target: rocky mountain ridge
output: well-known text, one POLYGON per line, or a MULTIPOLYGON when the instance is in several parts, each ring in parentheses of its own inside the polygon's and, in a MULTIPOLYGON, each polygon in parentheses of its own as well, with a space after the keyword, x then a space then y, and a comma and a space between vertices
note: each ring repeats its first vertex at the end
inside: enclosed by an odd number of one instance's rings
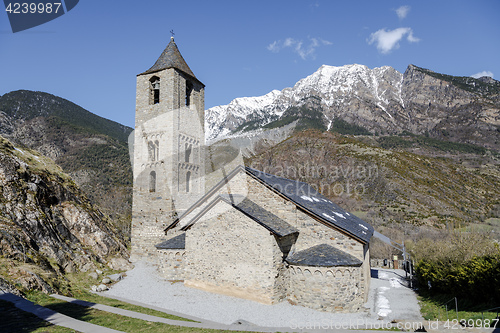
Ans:
POLYGON ((0 134, 7 138, 17 146, 36 150, 53 160, 62 167, 85 193, 92 203, 100 208, 104 214, 110 217, 112 222, 118 226, 123 239, 127 240, 131 214, 131 200, 132 174, 127 141, 132 129, 107 119, 102 118, 65 99, 47 93, 23 90, 19 90, 0 96, 0 134))
POLYGON ((106 265, 111 268, 122 269, 129 267, 127 262, 128 252, 123 242, 116 236, 117 232, 102 213, 96 209, 67 174, 50 159, 30 149, 16 147, 9 141, 0 136, 0 274, 12 283, 18 283, 27 290, 38 289, 48 292, 64 288, 65 274, 94 269, 100 265, 106 265))
POLYGON ((498 150, 500 146, 500 82, 486 78, 477 79, 440 74, 410 64, 403 74, 388 66, 371 69, 363 65, 354 64, 338 67, 324 65, 311 75, 298 81, 294 86, 281 91, 275 90, 264 96, 237 98, 227 105, 210 108, 206 112, 206 140, 213 142, 227 138, 255 136, 271 128, 275 129, 291 123, 299 118, 287 117, 287 109, 305 107, 311 112, 320 113, 322 126, 330 130, 334 121, 340 120, 361 128, 372 134, 395 134, 405 132, 416 134, 427 134, 433 137, 451 141, 470 143, 498 150))

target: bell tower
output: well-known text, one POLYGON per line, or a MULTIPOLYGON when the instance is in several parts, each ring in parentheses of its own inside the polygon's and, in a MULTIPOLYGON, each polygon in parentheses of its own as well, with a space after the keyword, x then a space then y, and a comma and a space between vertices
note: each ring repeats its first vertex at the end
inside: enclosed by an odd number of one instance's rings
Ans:
POLYGON ((165 228, 203 195, 205 190, 204 175, 205 171, 204 160, 204 84, 198 80, 185 61, 172 37, 170 42, 152 67, 146 71, 137 75, 136 96, 136 115, 134 136, 133 169, 134 176, 131 237, 132 251, 132 259, 140 257, 153 257, 156 253, 155 245, 165 238, 165 228))

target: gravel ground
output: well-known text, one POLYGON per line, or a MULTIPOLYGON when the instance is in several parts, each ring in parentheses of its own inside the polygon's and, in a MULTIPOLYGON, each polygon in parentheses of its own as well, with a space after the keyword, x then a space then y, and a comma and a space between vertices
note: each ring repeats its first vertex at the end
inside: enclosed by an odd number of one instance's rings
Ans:
POLYGON ((389 322, 394 319, 405 320, 422 320, 415 294, 403 284, 404 271, 400 270, 373 269, 369 298, 363 310, 357 313, 342 314, 321 312, 299 306, 294 306, 285 301, 274 305, 266 305, 251 301, 207 292, 186 287, 181 283, 171 283, 159 277, 154 266, 144 262, 137 262, 132 270, 128 271, 126 277, 102 294, 125 298, 190 315, 200 318, 224 324, 231 324, 239 320, 243 320, 260 326, 273 327, 310 327, 314 325, 354 325, 374 325, 389 322))

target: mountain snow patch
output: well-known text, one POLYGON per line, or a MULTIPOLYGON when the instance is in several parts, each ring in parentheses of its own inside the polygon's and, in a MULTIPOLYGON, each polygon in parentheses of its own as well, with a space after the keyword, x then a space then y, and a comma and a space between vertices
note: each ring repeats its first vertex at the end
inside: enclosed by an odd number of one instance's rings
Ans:
POLYGON ((294 86, 280 90, 274 90, 263 96, 236 98, 228 104, 209 108, 205 113, 206 141, 213 142, 238 135, 234 131, 240 126, 246 123, 251 124, 257 121, 261 126, 280 118, 290 106, 299 107, 312 98, 316 99, 321 111, 328 121, 328 129, 330 129, 335 118, 339 117, 339 111, 355 101, 367 106, 379 106, 370 112, 381 115, 377 109, 381 109, 385 117, 390 119, 394 117, 389 111, 389 106, 394 105, 403 106, 402 87, 403 74, 388 66, 371 69, 366 66, 358 64, 338 66, 323 65, 314 73, 298 81, 294 86))

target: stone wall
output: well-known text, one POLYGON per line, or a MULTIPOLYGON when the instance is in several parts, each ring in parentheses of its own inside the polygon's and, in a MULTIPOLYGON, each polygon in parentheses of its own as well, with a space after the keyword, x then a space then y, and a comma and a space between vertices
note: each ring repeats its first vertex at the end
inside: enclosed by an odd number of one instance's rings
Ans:
POLYGON ((249 176, 247 178, 248 198, 263 208, 268 211, 279 217, 291 225, 296 227, 297 219, 297 210, 295 205, 271 190, 257 180, 249 176))
POLYGON ((185 285, 209 291, 253 300, 268 304, 275 303, 285 297, 287 281, 281 252, 274 236, 265 228, 224 202, 220 201, 211 210, 223 213, 208 220, 199 221, 187 231, 186 244, 186 256, 187 256, 185 285), (277 287, 282 288, 276 291, 277 287))
POLYGON ((301 210, 297 209, 295 205, 267 188, 260 182, 248 176, 248 198, 274 214, 278 216, 299 230, 299 235, 295 243, 292 247, 292 251, 296 252, 304 250, 316 245, 324 243, 346 252, 363 261, 360 277, 360 290, 366 301, 367 300, 370 280, 369 247, 343 233, 323 224, 301 210))
MULTIPOLYGON (((243 171, 236 174, 232 179, 227 181, 227 183, 223 183, 221 187, 209 194, 204 203, 190 211, 185 217, 181 220, 176 228, 168 231, 167 234, 171 234, 177 229, 183 226, 190 221, 200 213, 209 204, 221 194, 236 194, 244 198, 248 194, 247 187, 247 180, 248 176, 243 171)), ((220 182, 227 173, 229 173, 233 170, 228 170, 230 171, 225 171, 225 175, 221 172, 217 172, 217 176, 213 174, 210 175, 210 177, 217 177, 218 180, 217 183, 220 182)), ((213 216, 219 214, 215 212, 210 211, 201 218, 203 220, 209 219, 213 216)), ((211 188, 207 190, 212 190, 211 188)), ((215 183, 212 185, 215 186, 215 183)))
POLYGON ((135 260, 140 257, 147 257, 155 261, 158 254, 154 245, 165 239, 164 229, 179 215, 202 196, 205 190, 204 177, 205 168, 203 163, 204 149, 204 85, 174 68, 170 68, 153 73, 138 75, 136 89, 136 116, 133 149, 133 169, 134 177, 131 240, 132 248, 131 258, 135 260), (160 81, 160 102, 154 105, 151 92, 151 79, 160 81), (190 105, 186 105, 186 84, 188 80, 193 86, 190 105), (152 158, 150 144, 155 143, 155 152, 152 158), (186 147, 190 150, 189 158, 186 157, 186 147))
POLYGON ((290 294, 289 299, 299 305, 326 312, 355 312, 359 310, 364 302, 364 296, 360 289, 360 283, 361 267, 320 267, 298 266, 290 265, 290 294))
POLYGON ((134 260, 140 257, 146 257, 152 260, 156 257, 156 250, 155 245, 162 241, 165 237, 164 229, 172 221, 173 217, 172 200, 158 193, 150 193, 146 191, 141 191, 134 189, 133 210, 131 231, 132 259, 134 260))
POLYGON ((275 278, 273 290, 273 303, 278 302, 284 300, 287 296, 290 290, 290 272, 288 268, 288 264, 284 260, 288 255, 296 240, 298 234, 293 234, 283 237, 278 237, 274 236, 277 246, 273 246, 273 264, 277 270, 277 274, 275 278))
POLYGON ((361 286, 360 288, 364 294, 364 301, 366 302, 368 299, 369 289, 370 291, 371 274, 370 255, 369 244, 365 244, 367 245, 364 245, 364 256, 363 263, 361 267, 361 286))
POLYGON ((171 281, 174 280, 184 280, 185 276, 185 250, 175 249, 157 249, 158 266, 158 270, 161 276, 166 279, 171 281))

